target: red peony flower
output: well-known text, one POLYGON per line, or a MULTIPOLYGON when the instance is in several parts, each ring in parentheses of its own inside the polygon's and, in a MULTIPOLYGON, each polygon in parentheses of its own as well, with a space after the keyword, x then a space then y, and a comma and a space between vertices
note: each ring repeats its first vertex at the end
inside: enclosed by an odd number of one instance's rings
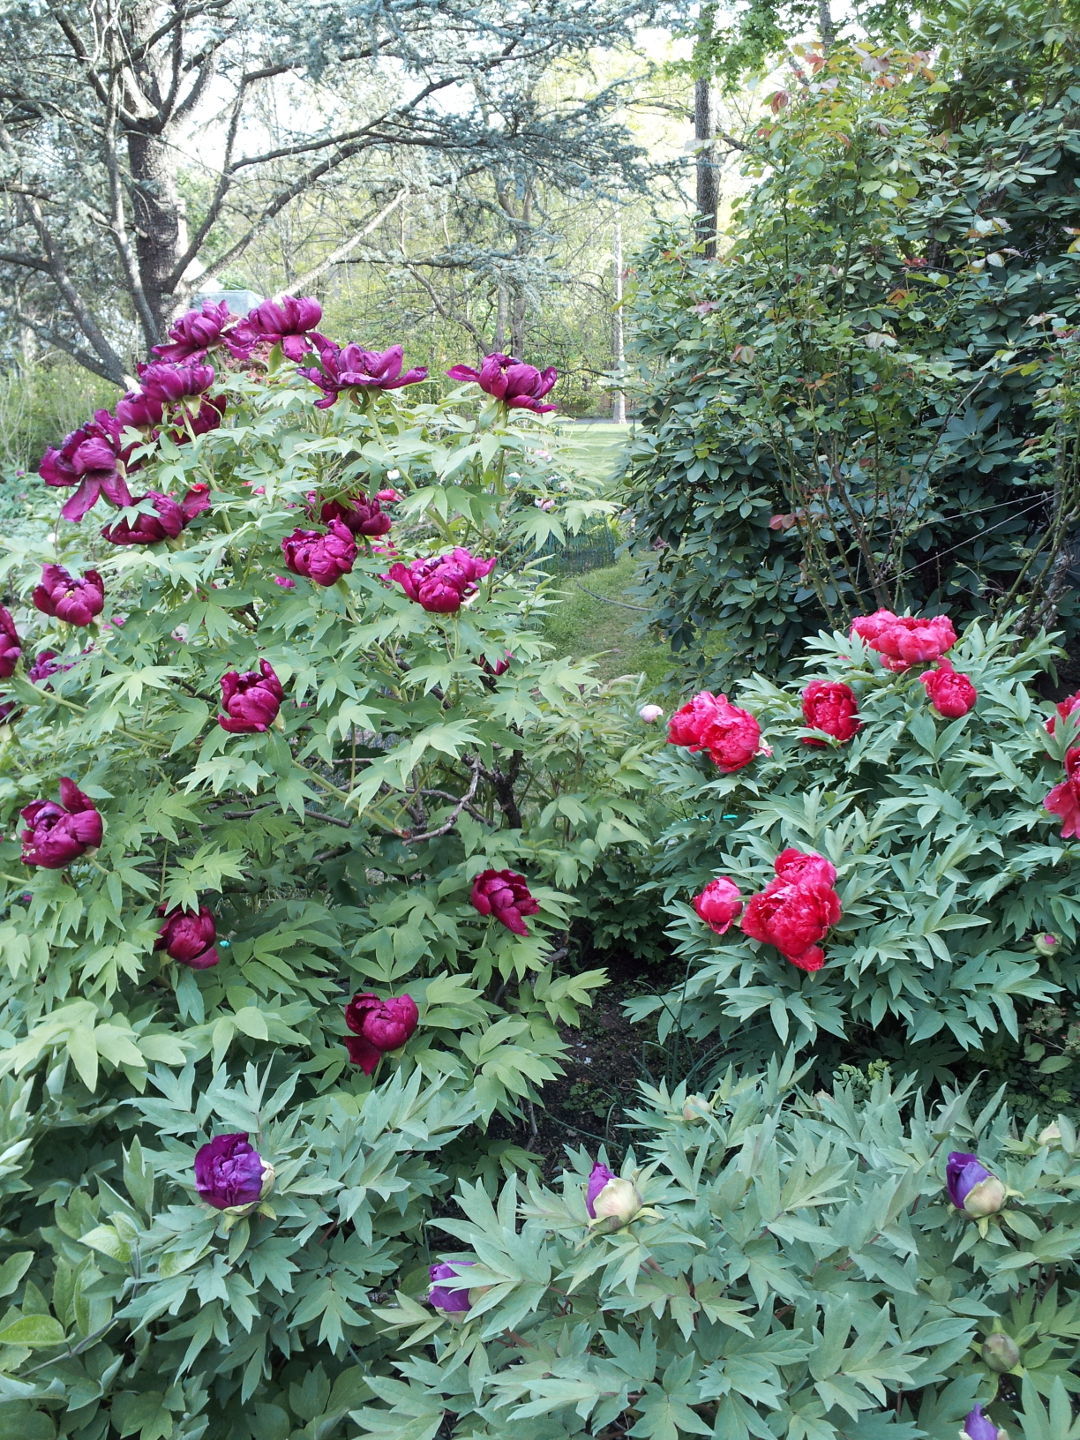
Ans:
MULTIPOLYGON (((814 680, 802 691, 802 712, 807 726, 826 732, 840 742, 849 742, 861 728, 857 707, 857 696, 847 683, 814 680)), ((803 737, 802 744, 821 748, 826 742, 813 737, 803 737)))
POLYGON ((489 574, 497 560, 476 557, 463 547, 457 547, 451 552, 435 558, 414 560, 408 565, 398 562, 391 566, 386 578, 400 584, 408 597, 432 613, 454 613, 478 591, 477 581, 489 574))
POLYGON ((196 913, 177 908, 167 912, 163 906, 157 910, 163 921, 154 947, 155 951, 164 950, 172 958, 194 969, 203 969, 218 965, 220 957, 215 947, 216 927, 214 917, 207 907, 201 906, 196 913))
POLYGON ((50 869, 63 868, 88 850, 100 845, 103 834, 103 820, 93 803, 69 777, 60 779, 60 803, 38 799, 19 813, 28 826, 21 834, 23 862, 36 867, 50 869))
POLYGON ((131 521, 121 519, 103 528, 101 532, 103 538, 116 545, 154 544, 177 537, 196 516, 208 508, 210 503, 209 488, 206 484, 196 484, 179 503, 170 497, 154 492, 136 498, 132 503, 137 505, 149 500, 155 513, 142 513, 131 521))
POLYGON ((1044 808, 1062 819, 1061 838, 1080 837, 1080 745, 1067 750, 1065 758, 1065 779, 1051 790, 1044 801, 1044 808))
POLYGON ((825 963, 820 944, 830 927, 839 920, 841 913, 839 898, 833 886, 836 876, 835 868, 821 854, 787 849, 774 862, 776 877, 763 892, 751 898, 741 921, 741 928, 749 937, 775 946, 792 964, 805 971, 817 971, 825 963))
POLYGON ((381 1001, 371 992, 355 994, 345 1008, 346 1025, 355 1033, 344 1040, 351 1062, 361 1067, 366 1075, 373 1073, 383 1053, 400 1048, 413 1035, 418 1023, 418 1007, 410 996, 404 995, 381 1001))
POLYGON ((530 893, 525 877, 508 869, 500 870, 489 869, 481 873, 474 879, 469 900, 481 915, 493 917, 513 932, 522 936, 530 934, 522 917, 537 913, 540 906, 530 893))
POLYGON ((774 872, 777 878, 787 883, 804 884, 814 884, 830 887, 834 885, 837 874, 835 867, 823 856, 816 852, 800 852, 794 849, 786 849, 779 854, 774 863, 774 872))
POLYGON ((311 579, 315 583, 322 586, 332 585, 341 577, 351 572, 357 555, 357 545, 349 529, 340 520, 332 519, 326 533, 298 528, 281 542, 286 565, 293 572, 311 579))
POLYGON ((703 691, 671 716, 668 723, 668 743, 688 747, 693 753, 706 748, 714 762, 724 773, 731 773, 747 765, 760 750, 760 726, 752 714, 730 703, 725 696, 703 691))
POLYGON ((312 491, 308 496, 310 514, 326 525, 336 520, 343 524, 354 536, 377 537, 385 534, 392 528, 392 518, 383 511, 379 496, 368 499, 362 492, 346 500, 328 500, 320 503, 316 494, 312 491))
POLYGON ((1080 692, 1076 692, 1058 703, 1056 707, 1057 715, 1049 718, 1046 723, 1046 730, 1051 735, 1055 733, 1058 716, 1064 720, 1080 709, 1080 692))
POLYGON ((32 593, 32 602, 37 609, 47 615, 77 626, 87 626, 102 611, 104 604, 104 586, 100 574, 94 570, 88 570, 82 578, 73 577, 64 567, 47 563, 43 568, 41 580, 32 593))
POLYGON ((719 877, 709 882, 701 893, 693 899, 693 907, 698 916, 717 934, 724 934, 742 911, 743 904, 740 892, 737 887, 730 879, 719 877))
POLYGON ((285 693, 276 674, 267 660, 260 660, 258 672, 227 672, 221 679, 222 711, 218 716, 219 724, 230 733, 264 733, 277 717, 285 693))
POLYGON ((956 672, 948 660, 941 658, 937 669, 924 672, 919 678, 926 691, 932 705, 943 717, 958 718, 967 714, 974 708, 977 700, 977 692, 967 674, 956 672))

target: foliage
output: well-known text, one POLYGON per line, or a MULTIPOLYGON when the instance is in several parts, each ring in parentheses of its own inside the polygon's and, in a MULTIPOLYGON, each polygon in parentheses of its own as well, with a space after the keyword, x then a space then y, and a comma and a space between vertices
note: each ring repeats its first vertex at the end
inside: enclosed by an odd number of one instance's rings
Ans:
POLYGON ((391 1280, 414 1275, 427 1256, 424 1223, 455 1174, 514 1163, 513 1147, 492 1146, 484 1159, 456 1138, 497 1111, 510 1115, 560 1068, 559 1023, 572 1024, 604 974, 558 969, 577 888, 609 849, 640 842, 646 747, 628 705, 599 705, 604 690, 586 665, 546 660, 536 628, 548 602, 541 575, 523 553, 606 509, 586 482, 547 492, 546 427, 531 416, 512 429, 501 406, 478 406, 474 386, 434 403, 378 389, 316 410, 317 389, 266 345, 250 364, 217 368, 226 421, 206 434, 127 431, 130 486, 178 496, 208 485, 210 505, 171 541, 118 547, 99 537, 100 507, 78 525, 56 522, 55 553, 26 535, 5 540, 2 572, 27 660, 48 647, 62 668, 34 684, 20 669, 2 687, 16 711, 1 729, 0 1073, 5 1096, 0 1233, 7 1310, 0 1319, 3 1433, 99 1440, 109 1433, 190 1440, 323 1434, 370 1394, 354 1356, 375 1338, 367 1303, 391 1280), (352 571, 328 586, 286 572, 281 542, 295 529, 319 526, 321 503, 389 489, 390 535, 360 543, 352 571), (192 1158, 203 1138, 221 1131, 248 1131, 279 1174, 262 1211, 231 1224, 192 1200, 192 1158), (55 870, 19 861, 19 810, 56 793, 70 776, 105 818, 104 843, 55 870), (346 1063, 342 1003, 365 991, 415 999, 420 1028, 368 1078, 346 1063), (430 613, 386 576, 392 560, 445 554, 458 544, 496 562, 456 613, 430 613), (89 631, 49 621, 26 603, 42 558, 103 575, 107 608, 89 631), (276 720, 264 733, 228 733, 216 720, 222 677, 267 661, 286 696, 276 720), (475 875, 508 867, 522 873, 539 907, 522 937, 479 915, 468 900, 475 875), (219 964, 193 970, 155 949, 163 913, 203 907, 217 917, 219 964))
MULTIPOLYGON (((949 656, 957 670, 970 675, 979 694, 974 712, 951 721, 934 712, 916 673, 893 674, 856 638, 823 635, 811 644, 804 677, 847 682, 855 690, 863 729, 846 744, 808 746, 797 693, 756 675, 739 688, 738 701, 756 714, 771 752, 731 775, 719 775, 709 759, 674 750, 657 763, 660 787, 683 811, 659 839, 652 868, 688 969, 685 985, 664 996, 631 1001, 635 1016, 658 1013, 661 1038, 679 1030, 718 1042, 730 1056, 749 1060, 779 1046, 812 1051, 819 1066, 870 1054, 943 1078, 963 1052, 986 1046, 999 1031, 1018 1039, 1020 1020, 1034 1005, 1080 985, 1073 956, 1080 941, 1080 904, 1076 898, 1078 843, 1060 838, 1061 822, 1041 808, 1076 732, 1070 719, 1049 735, 1030 685, 1053 651, 1045 636, 1020 647, 1005 627, 971 625, 949 656), (777 855, 786 848, 822 853, 838 870, 842 916, 824 941, 825 968, 805 975, 770 946, 749 941, 737 927, 714 935, 688 902, 716 875, 732 879, 746 898, 765 887, 777 855), (1045 930, 1061 935, 1061 954, 1043 959, 1033 941, 1045 930)), ((1037 1063, 1047 1076, 1060 1066, 1049 1054, 1037 1063)))
POLYGON ((932 1110, 907 1081, 876 1080, 862 1097, 842 1085, 813 1095, 798 1091, 791 1061, 751 1077, 725 1076, 715 1094, 683 1117, 687 1089, 643 1088, 644 1104, 633 1116, 645 1164, 625 1161, 647 1207, 622 1230, 588 1235, 583 1190, 590 1158, 577 1153, 559 1191, 509 1180, 494 1204, 487 1186, 463 1183, 457 1200, 466 1217, 440 1220, 455 1259, 470 1259, 471 1307, 464 1316, 435 1318, 406 1291, 375 1314, 400 1336, 396 1377, 353 1413, 363 1435, 432 1440, 449 1414, 459 1436, 575 1440, 613 1432, 669 1440, 682 1435, 724 1436, 726 1440, 836 1440, 856 1433, 867 1440, 934 1440, 956 1433, 975 1402, 1036 1440, 1067 1440, 1080 1434, 1070 1403, 1078 1388, 1073 1363, 1080 1325, 1075 1255, 1080 1232, 1076 1130, 1062 1119, 1060 1142, 1038 1143, 1035 1123, 1016 1136, 997 1099, 972 1118, 961 1095, 932 1110), (999 1215, 978 1224, 952 1208, 943 1192, 945 1151, 973 1149, 1018 1194, 999 1215), (1003 1386, 979 1356, 980 1341, 999 1330, 1016 1340, 1023 1360, 1014 1391, 1003 1386))
POLYGON ((782 673, 802 636, 876 606, 999 612, 1026 603, 1029 630, 1061 609, 1071 626, 1075 602, 1064 590, 1080 492, 1075 446, 1077 269, 1072 197, 1079 150, 1071 29, 1051 45, 1054 18, 1047 14, 1025 65, 1012 40, 979 6, 969 18, 1001 41, 985 53, 977 99, 962 73, 936 78, 923 54, 857 46, 808 55, 740 144, 751 187, 737 209, 729 254, 711 266, 670 235, 659 238, 639 266, 635 319, 647 371, 640 385, 645 409, 629 481, 654 617, 678 648, 708 647, 708 631, 719 630, 735 661, 782 673))

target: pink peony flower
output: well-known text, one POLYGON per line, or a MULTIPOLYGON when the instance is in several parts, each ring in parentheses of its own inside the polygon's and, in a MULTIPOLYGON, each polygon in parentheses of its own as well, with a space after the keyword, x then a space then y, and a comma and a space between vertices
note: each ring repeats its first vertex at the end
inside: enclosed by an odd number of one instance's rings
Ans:
POLYGON ((325 533, 299 528, 281 542, 286 565, 293 572, 311 579, 315 583, 322 586, 332 585, 341 577, 351 572, 357 555, 357 545, 350 531, 340 520, 333 519, 325 533))
POLYGON ((882 654, 884 667, 894 671, 902 671, 919 662, 936 661, 957 641, 956 633, 948 617, 941 615, 928 619, 897 615, 883 609, 868 616, 855 618, 851 626, 851 634, 860 636, 868 646, 882 654))
POLYGON ((366 1075, 373 1073, 383 1053, 397 1049, 404 1045, 416 1030, 418 1022, 418 1007, 410 996, 404 995, 381 1001, 373 993, 365 992, 353 996, 344 1009, 346 1024, 354 1034, 344 1040, 351 1062, 361 1067, 366 1075))
MULTIPOLYGON (((861 728, 857 707, 857 696, 847 683, 814 680, 802 692, 802 713, 807 726, 825 732, 842 743, 850 741, 861 728)), ((813 747, 822 747, 826 742, 810 736, 802 738, 802 744, 813 747)))
POLYGON ((1065 758, 1065 779, 1049 792, 1043 803, 1045 809, 1059 816, 1062 821, 1061 837, 1065 839, 1080 836, 1080 745, 1067 750, 1065 758))
POLYGON ((709 692, 701 692, 669 718, 667 742, 689 748, 692 753, 706 748, 714 763, 725 773, 731 773, 748 765, 758 752, 761 739, 760 727, 755 717, 747 711, 731 704, 723 694, 716 696, 709 692))
POLYGON ((938 669, 925 671, 919 678, 926 691, 933 708, 946 718, 958 718, 970 712, 977 702, 977 692, 968 676, 954 670, 950 662, 944 658, 939 661, 938 669))
POLYGON ((489 869, 478 874, 473 882, 470 897, 471 904, 482 916, 491 916, 516 934, 524 936, 530 934, 523 917, 537 913, 540 906, 530 893, 525 877, 508 869, 499 870, 489 869))
POLYGON ((741 912, 743 904, 739 889, 730 879, 719 877, 709 882, 701 893, 693 899, 693 907, 698 916, 717 934, 724 934, 741 912))

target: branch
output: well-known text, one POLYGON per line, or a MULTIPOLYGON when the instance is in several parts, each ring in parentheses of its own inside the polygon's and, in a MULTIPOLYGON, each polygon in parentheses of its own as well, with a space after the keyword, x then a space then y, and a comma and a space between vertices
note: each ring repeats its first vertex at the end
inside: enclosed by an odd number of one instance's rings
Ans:
POLYGON ((300 290, 305 290, 317 279, 336 264, 341 262, 356 246, 396 209, 409 192, 407 185, 360 230, 336 249, 320 263, 296 280, 290 288, 281 292, 282 295, 296 295, 300 290))
POLYGON ((448 819, 439 826, 423 833, 409 835, 406 839, 409 844, 417 843, 436 838, 449 832, 455 826, 460 815, 465 810, 475 818, 486 824, 491 823, 470 804, 477 790, 482 767, 478 758, 468 762, 472 773, 472 778, 465 794, 460 797, 455 797, 445 792, 437 790, 421 790, 421 795, 431 795, 451 801, 454 807, 448 819))
POLYGON ((96 356, 75 344, 68 335, 55 332, 24 312, 16 310, 13 315, 17 322, 30 330, 49 345, 73 358, 79 365, 111 383, 118 383, 115 373, 109 371, 96 356))
POLYGON ((486 341, 479 330, 467 319, 462 315, 452 313, 444 306, 430 282, 414 266, 412 262, 405 261, 405 266, 426 292, 440 317, 446 320, 456 322, 469 333, 481 352, 486 349, 486 341))

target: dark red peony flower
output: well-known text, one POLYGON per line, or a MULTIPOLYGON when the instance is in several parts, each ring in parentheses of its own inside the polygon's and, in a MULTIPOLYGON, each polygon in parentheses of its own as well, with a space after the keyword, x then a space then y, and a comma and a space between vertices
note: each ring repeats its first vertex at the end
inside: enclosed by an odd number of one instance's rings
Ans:
MULTIPOLYGON (((802 713, 807 726, 825 732, 842 743, 851 740, 862 727, 858 716, 857 696, 847 683, 814 680, 802 692, 802 713)), ((823 747, 825 742, 814 737, 803 737, 802 744, 814 747, 823 747)))
POLYGON ((416 1004, 410 996, 404 995, 381 1001, 371 992, 356 994, 345 1007, 345 1021, 353 1035, 344 1040, 351 1062, 361 1067, 366 1075, 373 1073, 383 1053, 397 1049, 404 1045, 416 1030, 419 1016, 416 1004))
POLYGON ((259 660, 259 671, 225 673, 221 681, 223 713, 219 713, 218 719, 221 726, 232 733, 264 733, 277 717, 284 695, 282 686, 272 667, 266 660, 259 660))
POLYGON ((470 901, 481 915, 493 917, 517 935, 528 935, 529 931, 523 917, 539 912, 539 904, 530 894, 525 877, 508 869, 500 870, 488 869, 476 876, 471 887, 470 901))
POLYGON ((88 850, 100 845, 103 833, 102 818, 90 799, 66 776, 60 780, 60 803, 42 800, 35 801, 20 812, 28 827, 21 834, 23 863, 41 868, 54 869, 63 868, 88 850))
POLYGON ((39 465, 38 473, 48 486, 77 488, 61 509, 62 519, 79 522, 102 495, 118 508, 130 504, 131 498, 126 482, 127 464, 133 447, 125 447, 120 440, 122 426, 114 415, 103 409, 95 412, 93 419, 67 436, 59 449, 48 448, 39 465))
POLYGON ((13 619, 6 607, 0 606, 0 679, 9 678, 15 671, 21 652, 21 642, 16 630, 13 619))
POLYGON ((295 573, 303 576, 322 586, 332 585, 341 577, 351 572, 357 555, 357 545, 349 529, 339 520, 333 519, 326 532, 298 529, 281 541, 286 566, 295 573))
POLYGON ((345 525, 352 534, 373 538, 386 534, 392 527, 391 517, 383 511, 380 499, 376 497, 369 499, 362 493, 345 500, 328 500, 320 503, 316 495, 312 492, 308 497, 310 513, 326 525, 336 520, 345 525))
POLYGON ((203 969, 218 965, 220 957, 215 947, 216 927, 213 915, 204 905, 196 913, 176 908, 168 912, 161 906, 157 912, 164 918, 154 947, 155 951, 164 950, 172 958, 194 969, 203 969))
POLYGON ((104 586, 100 574, 94 570, 88 570, 81 579, 73 577, 64 567, 48 564, 43 567, 41 581, 32 592, 32 603, 41 612, 76 626, 87 626, 102 611, 104 604, 104 586))
POLYGON ((539 403, 552 389, 558 377, 557 369, 550 367, 541 371, 506 354, 492 353, 483 359, 479 371, 464 365, 455 365, 447 373, 451 379, 475 382, 487 393, 510 408, 522 408, 541 413, 556 410, 556 405, 539 403))
POLYGON ((197 515, 206 510, 210 505, 209 487, 203 483, 193 486, 180 503, 169 497, 153 491, 132 501, 137 505, 149 501, 155 513, 142 513, 130 521, 123 518, 101 529, 102 537, 116 545, 149 545, 177 537, 197 515))
POLYGON ((408 597, 432 613, 454 613, 478 591, 477 581, 489 574, 496 564, 496 559, 480 559, 461 546, 451 552, 435 558, 415 560, 408 565, 398 562, 391 566, 386 578, 400 584, 408 597))
POLYGON ((205 301, 200 310, 192 310, 181 316, 169 330, 170 343, 154 346, 151 351, 165 361, 179 362, 201 358, 206 351, 222 345, 236 358, 246 358, 255 342, 238 340, 234 332, 239 320, 229 310, 226 303, 205 301))

